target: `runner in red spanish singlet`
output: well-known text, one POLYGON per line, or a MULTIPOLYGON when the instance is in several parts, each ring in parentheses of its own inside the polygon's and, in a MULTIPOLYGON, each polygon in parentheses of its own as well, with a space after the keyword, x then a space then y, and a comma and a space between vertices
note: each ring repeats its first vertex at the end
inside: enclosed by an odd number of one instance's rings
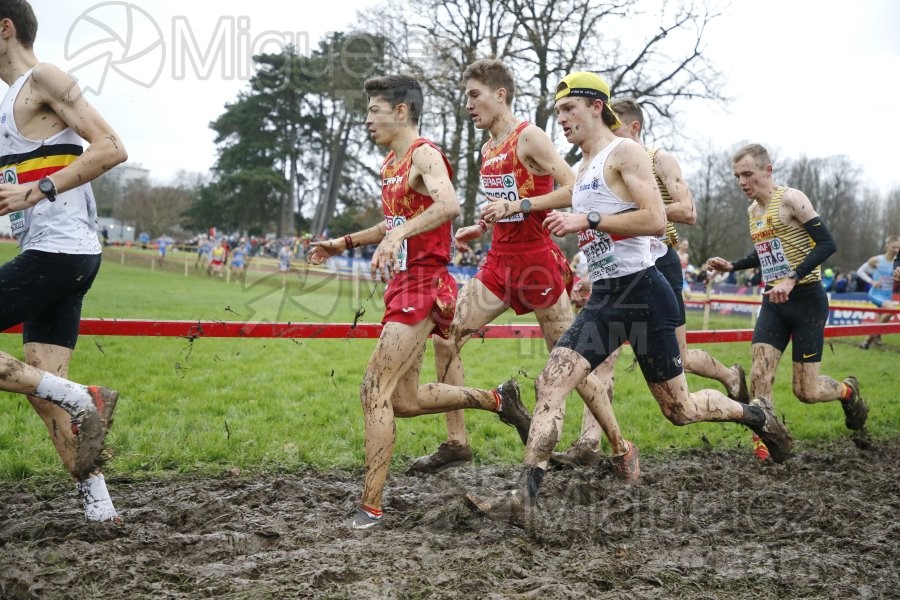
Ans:
POLYGON ((382 203, 386 220, 365 230, 336 239, 314 243, 308 261, 319 265, 332 256, 358 245, 378 244, 372 260, 372 272, 391 284, 385 295, 384 327, 366 371, 360 391, 365 423, 365 477, 362 498, 349 522, 353 529, 367 529, 382 522, 382 497, 395 439, 395 417, 409 417, 465 408, 477 408, 498 412, 502 421, 516 427, 526 437, 531 419, 521 402, 515 381, 504 382, 495 390, 460 388, 439 383, 419 386, 419 373, 427 339, 433 332, 445 337, 454 313, 457 286, 446 268, 450 260, 451 220, 460 213, 448 160, 434 144, 418 135, 418 120, 424 103, 420 83, 402 74, 368 79, 364 85, 369 98, 366 125, 375 143, 391 149, 382 166, 382 203))
MULTIPOLYGON (((459 351, 472 334, 511 308, 518 314, 535 313, 548 347, 552 348, 571 323, 573 316, 568 293, 571 289, 572 275, 565 257, 542 224, 550 209, 570 206, 574 175, 545 132, 534 125, 517 119, 511 108, 516 88, 512 74, 499 60, 487 59, 472 63, 465 72, 467 107, 477 128, 490 130, 492 136, 482 149, 481 181, 490 202, 478 224, 457 230, 456 241, 462 247, 483 234, 493 224, 493 239, 485 264, 461 292, 448 340, 435 340, 436 365, 439 381, 456 385, 464 385, 464 373, 459 351)), ((447 413, 448 439, 432 454, 416 459, 411 466, 414 471, 431 472, 472 460, 472 453, 468 443, 462 411, 447 413)), ((607 434, 613 456, 624 456, 629 448, 620 431, 609 403, 608 393, 592 375, 578 386, 578 391, 607 434)), ((635 473, 613 469, 623 477, 635 473)), ((527 431, 521 441, 527 443, 527 431)))

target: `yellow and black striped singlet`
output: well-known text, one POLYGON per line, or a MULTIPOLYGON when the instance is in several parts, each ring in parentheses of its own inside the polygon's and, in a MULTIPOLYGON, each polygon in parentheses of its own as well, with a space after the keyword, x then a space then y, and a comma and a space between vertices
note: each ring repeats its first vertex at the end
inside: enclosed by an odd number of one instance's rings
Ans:
MULTIPOLYGON (((674 203, 667 188, 658 174, 656 170, 655 157, 659 149, 647 149, 647 153, 651 161, 651 167, 665 206, 674 203)), ((668 247, 676 248, 679 241, 678 233, 673 222, 667 220, 665 234, 660 238, 668 247)))
MULTIPOLYGON (((786 276, 789 271, 795 270, 811 251, 815 244, 805 230, 787 226, 781 220, 779 214, 783 196, 787 188, 783 186, 778 186, 762 217, 758 218, 753 215, 753 204, 748 210, 750 234, 760 260, 764 282, 773 283, 786 276)), ((821 281, 821 270, 819 266, 798 282, 804 284, 821 281)))

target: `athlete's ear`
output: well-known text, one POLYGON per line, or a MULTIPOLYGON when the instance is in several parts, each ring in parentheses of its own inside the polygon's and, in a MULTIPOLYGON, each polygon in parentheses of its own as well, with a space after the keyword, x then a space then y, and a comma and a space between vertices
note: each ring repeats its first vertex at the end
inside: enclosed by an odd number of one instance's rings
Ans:
POLYGON ((402 123, 406 123, 409 119, 409 108, 407 104, 402 102, 393 107, 396 114, 395 118, 397 122, 402 123))
POLYGON ((0 36, 4 39, 9 39, 15 36, 15 26, 10 18, 4 18, 0 20, 0 36))

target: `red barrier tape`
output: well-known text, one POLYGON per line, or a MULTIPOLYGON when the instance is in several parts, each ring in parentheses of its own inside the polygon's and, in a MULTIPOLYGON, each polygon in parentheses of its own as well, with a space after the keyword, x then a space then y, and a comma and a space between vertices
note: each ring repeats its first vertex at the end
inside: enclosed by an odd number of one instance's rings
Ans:
MULTIPOLYGON (((203 337, 220 338, 238 337, 251 338, 374 339, 380 337, 382 324, 318 323, 251 323, 212 321, 164 321, 117 319, 81 319, 80 335, 134 336, 199 338, 203 337)), ((752 339, 753 329, 727 329, 688 331, 686 340, 690 343, 746 342, 752 339)), ((489 325, 472 336, 485 338, 510 339, 542 338, 538 325, 523 324, 519 325, 489 325)), ((900 333, 900 323, 836 326, 825 327, 825 337, 837 337, 900 333)), ((3 333, 21 333, 22 329, 20 325, 8 329, 3 333)))

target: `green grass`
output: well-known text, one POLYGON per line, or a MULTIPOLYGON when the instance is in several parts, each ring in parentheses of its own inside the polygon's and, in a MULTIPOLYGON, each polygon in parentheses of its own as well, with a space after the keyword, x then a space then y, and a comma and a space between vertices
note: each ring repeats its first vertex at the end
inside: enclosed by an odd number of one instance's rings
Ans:
MULTIPOLYGON (((122 393, 109 443, 116 456, 105 471, 112 475, 147 478, 176 473, 216 475, 233 466, 248 472, 290 470, 309 465, 319 468, 361 468, 364 425, 357 392, 375 340, 199 339, 82 336, 69 372, 73 380, 112 386, 122 393)), ((170 255, 166 270, 149 270, 150 252, 130 251, 122 267, 118 249, 109 253, 82 312, 84 317, 301 322, 350 322, 361 305, 366 311, 360 322, 381 321, 381 292, 343 280, 293 276, 288 290, 281 290, 280 277, 264 271, 251 272, 247 285, 210 279, 193 269, 193 256, 189 257, 189 276, 184 276, 184 256, 170 255)), ((636 442, 644 454, 701 446, 704 437, 716 447, 749 447, 749 432, 736 425, 704 424, 677 428, 660 414, 626 348, 617 366, 616 412, 626 437, 636 442)), ((866 352, 856 348, 852 339, 835 340, 823 364, 823 372, 840 379, 851 373, 859 377, 871 409, 869 430, 876 439, 897 436, 900 408, 894 400, 893 370, 900 347, 900 335, 885 338, 885 348, 866 352)), ((42 423, 22 396, 4 393, 0 406, 0 479, 18 479, 40 475, 62 475, 59 462, 42 423)), ((548 355, 540 340, 472 340, 462 351, 469 385, 488 388, 511 376, 519 377, 526 405, 534 405, 533 383, 548 355)), ((789 360, 781 363, 774 388, 779 413, 785 415, 799 448, 848 436, 837 403, 808 406, 791 397, 789 360)), ((466 417, 477 462, 521 463, 522 449, 514 432, 489 413, 471 410, 466 417)), ((393 467, 402 469, 411 458, 434 448, 445 436, 442 415, 399 420, 393 467)), ((749 371, 749 343, 705 345, 724 363, 742 362, 749 371)), ((579 397, 571 395, 562 444, 577 438, 582 409, 579 397)), ((749 318, 713 316, 712 328, 749 328, 749 318)), ((1 335, 0 349, 21 357, 20 335, 1 335)), ((421 381, 434 381, 433 354, 429 348, 421 374, 421 381)), ((534 322, 532 317, 506 314, 498 322, 534 322)), ((0 244, 0 261, 15 254, 13 245, 0 244)), ((701 316, 691 314, 689 328, 700 328, 701 316)), ((692 390, 709 384, 689 376, 692 390)))

